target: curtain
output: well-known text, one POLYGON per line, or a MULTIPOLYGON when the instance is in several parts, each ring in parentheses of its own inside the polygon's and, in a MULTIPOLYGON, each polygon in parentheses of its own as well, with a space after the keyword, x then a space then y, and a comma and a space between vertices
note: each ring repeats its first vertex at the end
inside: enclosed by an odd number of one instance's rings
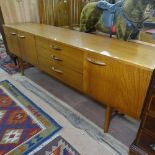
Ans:
MULTIPOLYGON (((79 25, 80 21, 80 18, 81 12, 83 8, 86 4, 90 2, 98 1, 100 0, 39 0, 39 7, 40 21, 41 23, 46 24, 58 26, 68 26, 79 25)), ((106 0, 112 3, 114 3, 114 0, 106 0)))

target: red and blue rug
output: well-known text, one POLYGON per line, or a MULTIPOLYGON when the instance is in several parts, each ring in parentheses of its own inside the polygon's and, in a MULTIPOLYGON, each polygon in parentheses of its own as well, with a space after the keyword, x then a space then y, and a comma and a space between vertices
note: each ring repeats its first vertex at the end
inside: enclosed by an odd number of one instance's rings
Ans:
POLYGON ((29 153, 40 145, 48 140, 53 136, 62 128, 58 123, 42 110, 34 103, 27 97, 22 94, 15 86, 8 81, 4 81, 0 82, 0 155, 7 154, 25 154, 25 155, 29 153))
POLYGON ((1 65, 0 64, 0 68, 1 68, 5 71, 10 74, 14 74, 18 72, 19 72, 19 68, 18 65, 14 65, 16 64, 12 61, 14 60, 11 60, 11 59, 8 55, 8 58, 6 58, 10 60, 6 60, 5 59, 1 65))
POLYGON ((33 154, 35 155, 80 155, 65 139, 63 137, 59 136, 43 148, 36 153, 33 154))

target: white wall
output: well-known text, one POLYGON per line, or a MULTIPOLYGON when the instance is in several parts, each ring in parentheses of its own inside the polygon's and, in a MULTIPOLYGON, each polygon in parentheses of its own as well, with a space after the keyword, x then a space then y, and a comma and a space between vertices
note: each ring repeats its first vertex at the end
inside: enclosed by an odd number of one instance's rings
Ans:
POLYGON ((38 23, 39 21, 38 4, 38 0, 0 0, 0 4, 2 11, 5 23, 6 24, 17 23, 34 22, 38 23))

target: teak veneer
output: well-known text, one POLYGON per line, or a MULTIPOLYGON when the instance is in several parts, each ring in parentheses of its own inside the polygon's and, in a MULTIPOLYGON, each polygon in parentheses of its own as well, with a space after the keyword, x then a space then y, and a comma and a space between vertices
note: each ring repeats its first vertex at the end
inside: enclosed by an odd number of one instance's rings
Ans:
POLYGON ((121 112, 137 119, 141 118, 142 109, 144 104, 155 67, 155 48, 150 46, 130 42, 126 42, 115 39, 111 39, 106 37, 93 35, 52 26, 27 23, 29 24, 5 25, 4 28, 10 52, 14 54, 20 58, 20 60, 24 60, 38 67, 49 74, 76 89, 90 96, 100 102, 107 105, 108 109, 106 113, 105 128, 104 132, 108 131, 111 114, 113 108, 121 112))

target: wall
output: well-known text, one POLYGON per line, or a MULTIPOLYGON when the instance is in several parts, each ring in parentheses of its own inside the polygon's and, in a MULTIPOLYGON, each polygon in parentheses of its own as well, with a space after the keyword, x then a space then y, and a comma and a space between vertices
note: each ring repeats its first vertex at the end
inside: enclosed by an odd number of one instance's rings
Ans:
POLYGON ((2 12, 4 19, 5 24, 18 23, 33 22, 37 22, 38 24, 39 20, 38 5, 38 0, 0 0, 0 7, 1 5, 2 12))
MULTIPOLYGON (((98 0, 38 0, 39 5, 39 9, 40 19, 41 23, 58 26, 70 26, 79 25, 80 21, 80 18, 81 12, 84 6, 89 2, 100 1, 98 0)), ((113 0, 107 0, 105 1, 114 2, 114 0, 113 0)))
POLYGON ((41 23, 52 25, 61 26, 69 26, 78 25, 80 22, 80 18, 81 12, 83 8, 88 2, 97 1, 99 0, 39 0, 39 9, 40 19, 41 23))

